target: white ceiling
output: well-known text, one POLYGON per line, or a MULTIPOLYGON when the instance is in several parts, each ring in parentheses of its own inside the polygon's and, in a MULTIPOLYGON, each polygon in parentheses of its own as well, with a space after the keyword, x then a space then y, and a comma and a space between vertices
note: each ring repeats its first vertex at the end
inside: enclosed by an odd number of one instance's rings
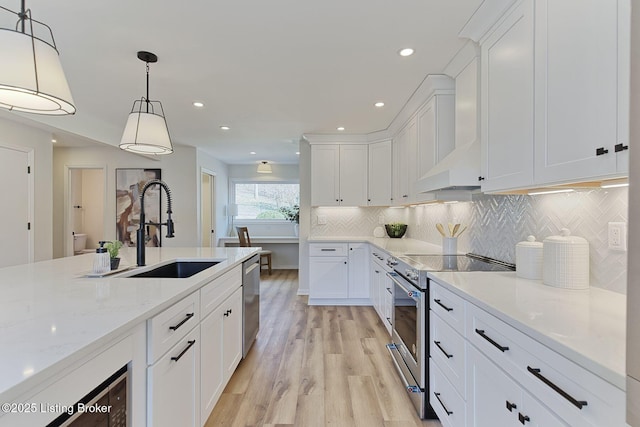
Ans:
MULTIPOLYGON (((345 126, 345 133, 367 133, 386 128, 427 74, 439 74, 464 43, 456 34, 483 0, 218 0, 181 2, 173 0, 113 0, 100 2, 81 0, 27 0, 32 16, 52 27, 78 112, 72 117, 28 117, 68 132, 117 146, 133 101, 145 94, 145 64, 136 58, 136 51, 145 50, 158 54, 159 62, 151 65, 151 99, 162 101, 173 143, 200 147, 228 164, 239 164, 267 160, 279 163, 297 163, 297 143, 303 133, 337 133, 336 127, 345 126), (399 57, 397 50, 410 46, 417 51, 412 57, 399 57), (197 109, 191 105, 196 100, 204 102, 205 108, 197 109), (375 101, 385 101, 385 108, 374 108, 375 101), (219 130, 220 125, 230 125, 231 131, 219 130)), ((19 8, 19 0, 1 3, 15 10, 19 8)))

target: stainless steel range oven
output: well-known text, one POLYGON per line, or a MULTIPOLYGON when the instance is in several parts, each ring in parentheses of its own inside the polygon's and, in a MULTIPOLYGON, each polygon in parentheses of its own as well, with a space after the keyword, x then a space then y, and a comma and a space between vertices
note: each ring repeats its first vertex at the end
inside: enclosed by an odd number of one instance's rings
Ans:
POLYGON ((398 371, 405 385, 408 394, 415 406, 420 418, 437 418, 427 399, 429 379, 428 365, 429 353, 429 318, 428 295, 429 285, 428 272, 443 271, 510 271, 515 269, 514 265, 471 254, 465 255, 430 255, 391 257, 387 259, 387 263, 394 271, 387 273, 394 286, 392 343, 387 346, 398 371))

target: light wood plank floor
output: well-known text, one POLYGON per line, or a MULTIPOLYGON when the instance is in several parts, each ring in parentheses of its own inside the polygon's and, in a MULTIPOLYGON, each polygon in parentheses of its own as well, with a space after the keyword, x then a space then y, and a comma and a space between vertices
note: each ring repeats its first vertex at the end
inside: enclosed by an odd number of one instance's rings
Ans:
POLYGON ((242 361, 228 384, 205 427, 223 426, 308 427, 320 426, 407 427, 419 426, 440 427, 438 421, 422 421, 417 417, 385 346, 389 341, 389 335, 372 307, 359 307, 307 306, 307 297, 297 296, 298 281, 297 270, 275 270, 271 276, 263 274, 261 278, 261 322, 259 334, 246 359, 242 361))

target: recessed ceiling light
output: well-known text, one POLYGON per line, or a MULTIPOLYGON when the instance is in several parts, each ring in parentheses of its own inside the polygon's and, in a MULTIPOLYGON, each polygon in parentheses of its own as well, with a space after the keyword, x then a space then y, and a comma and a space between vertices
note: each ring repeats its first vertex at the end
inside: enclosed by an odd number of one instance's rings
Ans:
POLYGON ((300 152, 299 151, 294 154, 299 155, 300 155, 300 152))
POLYGON ((402 49, 398 52, 400 56, 406 57, 411 55, 414 53, 414 49, 410 48, 405 48, 403 49, 402 49))
POLYGON ((386 104, 383 102, 377 102, 373 105, 376 107, 380 108, 384 106, 386 104))
POLYGON ((197 102, 193 102, 193 106, 196 107, 200 108, 204 107, 204 104, 201 102, 195 101, 197 102))
POLYGON ((255 151, 251 151, 250 154, 252 155, 256 155, 256 152, 255 151))
POLYGON ((56 139, 52 139, 51 142, 53 143, 57 143, 57 140, 56 139))
POLYGON ((341 126, 342 127, 337 127, 337 130, 340 131, 344 131, 345 129, 345 128, 341 126))
POLYGON ((221 126, 220 125, 220 129, 225 131, 230 130, 230 127, 225 125, 221 126))

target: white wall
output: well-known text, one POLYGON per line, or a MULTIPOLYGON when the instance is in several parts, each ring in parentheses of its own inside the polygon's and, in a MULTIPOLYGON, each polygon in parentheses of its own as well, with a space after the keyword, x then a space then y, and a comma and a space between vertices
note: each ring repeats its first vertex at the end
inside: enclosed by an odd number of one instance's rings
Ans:
MULTIPOLYGON (((107 204, 105 208, 107 226, 105 230, 105 239, 110 240, 115 239, 116 234, 115 223, 116 212, 115 199, 115 168, 162 168, 162 178, 172 190, 175 228, 175 239, 163 239, 163 245, 175 247, 188 246, 199 246, 198 220, 199 212, 198 205, 200 176, 196 160, 196 148, 177 145, 173 154, 152 159, 127 152, 115 147, 98 146, 83 148, 55 148, 53 155, 53 192, 54 196, 53 211, 53 220, 56 225, 53 235, 54 248, 53 257, 64 257, 63 240, 65 167, 105 166, 107 171, 107 204)), ((166 219, 166 206, 162 206, 163 219, 166 219)))
MULTIPOLYGON (((34 261, 51 259, 53 243, 52 236, 53 225, 52 214, 52 151, 51 134, 45 131, 0 118, 0 145, 23 147, 33 149, 34 157, 33 173, 34 183, 34 216, 32 224, 35 244, 34 253, 34 261)), ((7 200, 3 202, 5 206, 10 205, 7 200)))

